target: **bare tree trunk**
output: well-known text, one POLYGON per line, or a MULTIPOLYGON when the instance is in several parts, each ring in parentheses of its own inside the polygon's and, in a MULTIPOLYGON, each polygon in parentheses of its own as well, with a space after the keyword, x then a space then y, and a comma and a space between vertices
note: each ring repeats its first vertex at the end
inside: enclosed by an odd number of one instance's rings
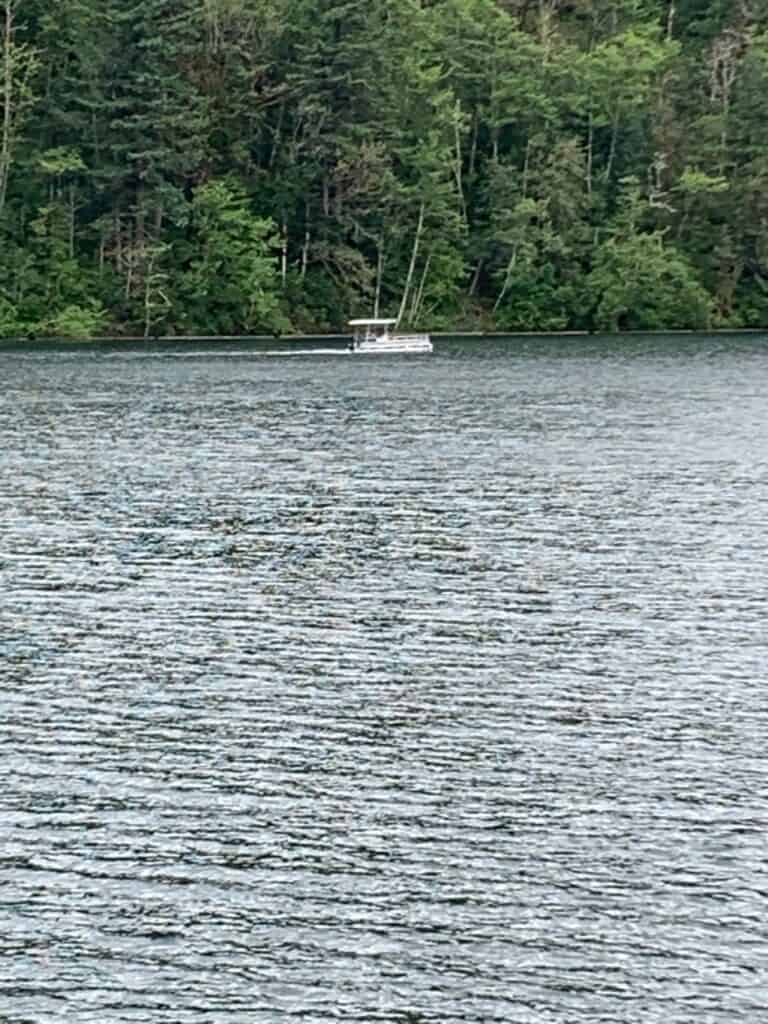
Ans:
POLYGON ((383 275, 384 261, 384 238, 382 234, 379 240, 376 276, 376 282, 373 317, 379 318, 381 292, 383 275))
POLYGON ((518 253, 518 245, 515 243, 506 271, 504 282, 501 290, 493 307, 493 313, 496 313, 506 294, 510 285, 516 264, 518 253))
POLYGON ((284 120, 285 106, 285 102, 281 102, 276 126, 273 133, 270 155, 266 165, 273 168, 281 143, 284 120))
POLYGON ((120 241, 121 258, 126 268, 125 300, 128 302, 132 294, 133 282, 133 275, 135 259, 135 248, 131 235, 131 225, 129 220, 127 230, 127 237, 124 244, 120 241))
POLYGON ((171 303, 161 286, 165 283, 167 276, 163 271, 156 271, 156 264, 168 247, 167 245, 149 245, 142 254, 147 257, 143 267, 144 275, 144 338, 149 337, 151 329, 162 321, 163 317, 171 307, 171 303), (160 316, 153 315, 159 310, 160 316))
POLYGON ((75 228, 76 214, 75 191, 75 186, 70 183, 69 190, 68 219, 68 241, 69 255, 70 259, 74 259, 75 255, 75 228))
POLYGON ((530 137, 527 137, 524 159, 522 177, 522 197, 526 198, 527 194, 530 164, 530 160, 531 144, 530 137))
POLYGON ((467 223, 467 210, 463 191, 462 168, 461 135, 460 137, 460 108, 457 101, 455 112, 454 122, 455 134, 455 175, 459 200, 460 213, 463 221, 467 223))
POLYGON ((144 299, 144 338, 148 338, 151 325, 151 287, 152 283, 153 259, 151 254, 149 258, 149 263, 146 269, 145 276, 144 299))
POLYGON ((555 32, 554 21, 560 5, 560 0, 539 0, 539 31, 540 41, 543 47, 544 53, 544 63, 548 63, 552 47, 552 42, 555 32))
POLYGON ((8 174, 10 168, 12 135, 13 85, 13 68, 14 12, 15 4, 14 0, 5 0, 3 13, 4 17, 3 46, 3 108, 2 137, 0 141, 0 215, 4 207, 7 191, 8 174))
POLYGON ((473 116, 473 126, 468 171, 470 181, 474 179, 478 141, 479 119, 476 112, 473 116))
POLYGON ((397 318, 397 325, 399 325, 405 312, 407 302, 412 284, 423 229, 425 208, 425 204, 423 199, 420 206, 418 221, 414 239, 409 268, 401 301, 397 318))
POLYGON ((133 284, 133 256, 130 251, 127 260, 127 266, 125 290, 125 301, 128 302, 130 298, 133 284))
POLYGON ((305 203, 305 235, 301 253, 301 271, 300 275, 302 280, 305 278, 308 264, 310 240, 309 215, 309 203, 305 203))
POLYGON ((478 260, 471 282, 469 292, 469 296, 472 297, 476 292, 479 282, 480 276, 484 261, 481 256, 478 260))
POLYGON ((609 181, 611 176, 613 166, 615 159, 619 125, 619 118, 617 114, 613 119, 612 123, 610 145, 608 158, 604 172, 605 181, 609 181))
POLYGON ((18 132, 26 110, 32 105, 33 99, 30 87, 30 80, 38 65, 37 52, 25 43, 16 43, 15 14, 21 0, 0 0, 0 11, 2 41, 0 45, 0 57, 2 64, 0 75, 0 87, 2 91, 2 106, 0 130, 0 214, 2 214, 6 201, 9 175, 13 159, 13 152, 18 132))
MULTIPOLYGON (((508 290, 516 264, 519 250, 519 243, 515 242, 505 275, 504 283, 495 303, 493 307, 493 312, 496 313, 508 290)), ((530 166, 530 159, 531 143, 529 137, 526 144, 522 176, 522 197, 526 199, 527 195, 528 182, 530 166)))
POLYGON ((421 310, 425 285, 428 276, 432 255, 430 250, 425 261, 418 289, 411 307, 411 322, 415 323, 421 310))
POLYGON ((721 129, 719 171, 722 176, 725 172, 726 156, 728 141, 730 104, 732 91, 737 75, 744 40, 738 33, 726 30, 713 44, 710 62, 710 102, 720 102, 722 125, 721 129))
POLYGON ((281 277, 283 290, 285 289, 287 276, 288 250, 288 237, 287 224, 284 219, 282 227, 281 265, 281 277))
POLYGON ((208 32, 208 48, 210 53, 216 53, 220 48, 221 43, 220 36, 220 26, 217 7, 218 5, 210 0, 204 0, 205 16, 208 32))
POLYGON ((140 185, 137 196, 135 223, 135 232, 134 237, 135 243, 141 253, 143 252, 145 244, 145 211, 143 203, 144 199, 144 188, 140 185))
POLYGON ((122 245, 122 234, 121 219, 119 209, 115 206, 114 213, 114 227, 115 247, 114 251, 115 259, 115 265, 119 273, 123 258, 122 245))

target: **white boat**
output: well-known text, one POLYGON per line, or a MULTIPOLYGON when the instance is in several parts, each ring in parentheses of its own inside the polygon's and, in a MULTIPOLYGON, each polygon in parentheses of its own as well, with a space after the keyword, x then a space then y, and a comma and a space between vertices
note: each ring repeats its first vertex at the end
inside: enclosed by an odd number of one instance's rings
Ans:
POLYGON ((398 322, 394 319, 356 319, 348 322, 353 331, 353 340, 350 347, 350 352, 362 354, 413 353, 432 353, 433 347, 429 334, 407 333, 396 333, 392 330, 398 322))

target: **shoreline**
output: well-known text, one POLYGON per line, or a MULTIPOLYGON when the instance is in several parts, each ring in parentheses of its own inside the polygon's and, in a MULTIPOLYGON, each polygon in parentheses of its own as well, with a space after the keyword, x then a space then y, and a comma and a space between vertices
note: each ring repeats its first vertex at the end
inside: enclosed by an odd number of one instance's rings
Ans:
MULTIPOLYGON (((333 342, 342 343, 352 335, 340 332, 336 333, 225 335, 190 334, 186 335, 162 335, 147 337, 135 335, 108 335, 78 338, 54 337, 24 338, 0 338, 0 346, 34 346, 50 344, 122 345, 193 343, 253 343, 294 344, 304 342, 333 342)), ((616 332, 609 333, 580 330, 562 331, 448 331, 428 332, 433 339, 457 339, 488 340, 533 338, 552 339, 569 337, 614 339, 631 337, 700 336, 732 336, 768 334, 768 326, 761 328, 715 328, 707 330, 678 329, 616 332)))

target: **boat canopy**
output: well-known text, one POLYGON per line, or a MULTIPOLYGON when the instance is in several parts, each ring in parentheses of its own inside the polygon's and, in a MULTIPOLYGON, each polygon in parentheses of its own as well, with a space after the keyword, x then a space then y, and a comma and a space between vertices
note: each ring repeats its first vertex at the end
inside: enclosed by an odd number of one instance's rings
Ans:
POLYGON ((349 321, 349 326, 355 327, 370 326, 388 326, 395 325, 398 321, 395 319, 386 319, 376 318, 374 319, 354 319, 349 321))

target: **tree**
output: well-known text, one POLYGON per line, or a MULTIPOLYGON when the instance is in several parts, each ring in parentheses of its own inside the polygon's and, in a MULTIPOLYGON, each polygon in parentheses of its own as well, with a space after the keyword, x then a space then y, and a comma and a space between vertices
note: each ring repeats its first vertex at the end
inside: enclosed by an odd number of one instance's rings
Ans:
POLYGON ((277 265, 275 254, 278 244, 273 222, 255 216, 250 210, 247 196, 235 186, 223 180, 216 180, 199 187, 194 196, 189 236, 184 243, 179 244, 174 254, 184 268, 175 285, 177 300, 173 310, 173 320, 180 326, 209 333, 246 333, 259 329, 276 330, 288 325, 279 305, 277 265))
POLYGON ((712 312, 710 299, 685 257, 672 246, 665 244, 664 231, 643 229, 643 222, 650 212, 647 200, 642 194, 636 179, 626 177, 622 182, 622 200, 609 237, 598 246, 595 252, 592 269, 587 278, 587 294, 591 297, 593 324, 597 330, 607 331, 674 328, 704 328, 710 325, 712 312))
POLYGON ((764 109, 768 78, 767 8, 764 0, 265 0, 0 0, 0 322, 3 330, 100 330, 107 309, 112 331, 246 331, 291 320, 305 329, 338 329, 351 313, 370 311, 422 326, 547 327, 705 320, 699 287, 712 298, 716 325, 762 324, 768 319, 768 142, 764 109), (660 296, 651 302, 629 288, 628 267, 660 296))
POLYGON ((587 189, 591 192, 594 185, 594 168, 596 157, 602 162, 601 176, 604 183, 611 183, 618 154, 621 132, 630 128, 633 123, 648 116, 648 108, 664 70, 677 51, 677 44, 661 38, 661 29, 654 22, 636 25, 598 42, 573 62, 571 103, 586 120, 587 171, 587 189), (595 152, 602 133, 604 145, 595 152))
POLYGON ((2 49, 0 53, 0 99, 2 106, 0 129, 0 217, 2 215, 6 200, 9 176, 15 155, 20 133, 35 98, 33 80, 39 66, 38 56, 33 46, 18 39, 18 21, 17 16, 21 0, 2 0, 0 15, 2 19, 2 49))

